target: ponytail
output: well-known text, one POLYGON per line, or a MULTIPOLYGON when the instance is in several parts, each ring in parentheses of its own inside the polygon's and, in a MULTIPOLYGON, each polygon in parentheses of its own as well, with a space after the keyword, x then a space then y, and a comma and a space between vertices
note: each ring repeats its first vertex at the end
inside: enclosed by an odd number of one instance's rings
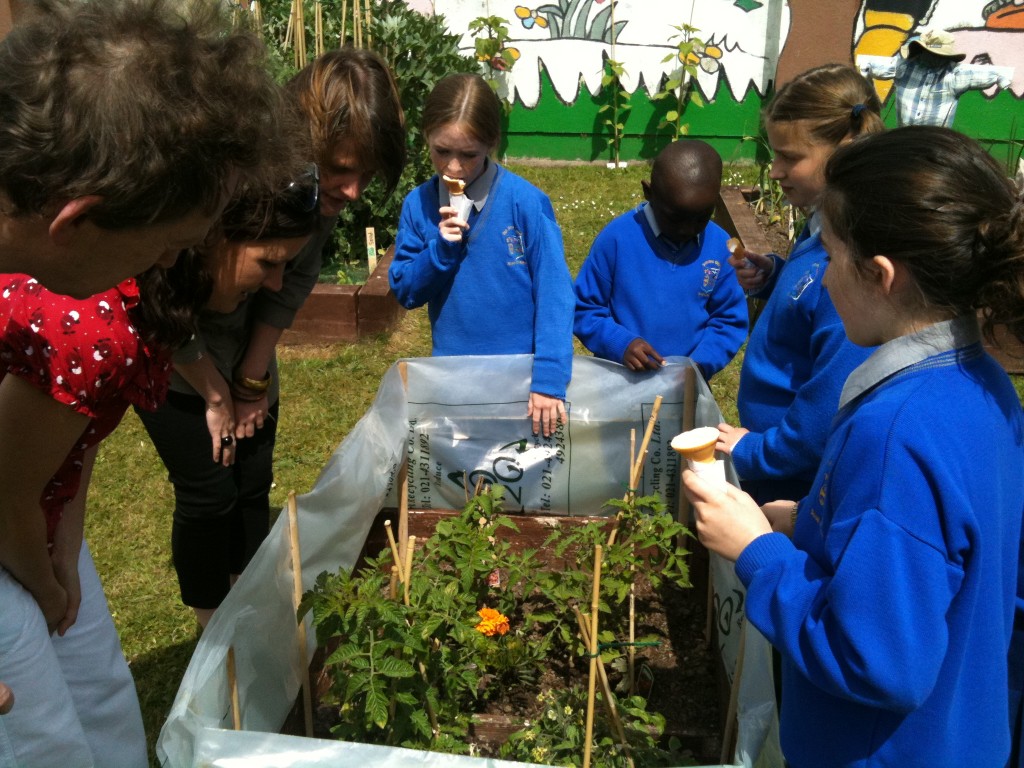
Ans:
POLYGON ((831 155, 826 170, 826 186, 821 209, 832 233, 849 247, 854 260, 867 260, 880 253, 905 265, 919 289, 922 303, 949 316, 981 315, 984 334, 991 340, 995 325, 1005 325, 1014 336, 1024 341, 1024 199, 996 161, 974 140, 946 128, 912 126, 870 136, 842 145, 831 155))
POLYGON ((976 303, 982 314, 982 329, 988 339, 993 342, 995 325, 1005 325, 1011 334, 1024 342, 1024 197, 1018 192, 1008 211, 1002 212, 983 222, 979 228, 975 249, 977 268, 987 272, 989 278, 980 286, 976 303))
POLYGON ((880 115, 881 105, 872 85, 852 67, 838 64, 827 64, 807 70, 781 87, 764 111, 763 117, 766 122, 780 122, 803 121, 807 123, 810 136, 819 143, 836 146, 846 138, 884 131, 884 125, 880 115))

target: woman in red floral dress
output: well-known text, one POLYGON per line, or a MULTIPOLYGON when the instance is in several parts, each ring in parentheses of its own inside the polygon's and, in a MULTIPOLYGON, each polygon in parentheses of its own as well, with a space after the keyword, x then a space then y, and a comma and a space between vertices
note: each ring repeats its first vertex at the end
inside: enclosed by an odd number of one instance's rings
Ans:
POLYGON ((273 201, 244 199, 225 212, 254 222, 243 249, 223 242, 205 251, 187 253, 176 266, 164 264, 83 301, 50 292, 31 276, 0 274, 0 381, 4 381, 0 409, 0 537, 7 539, 9 556, 0 564, 0 678, 17 692, 17 705, 0 723, 0 759, 11 749, 17 765, 67 765, 146 766, 145 736, 134 684, 83 535, 86 494, 98 444, 117 426, 129 405, 154 410, 166 395, 171 368, 171 352, 194 335, 196 314, 201 305, 231 312, 248 292, 279 284, 285 263, 295 256, 317 224, 315 183, 312 190, 291 188, 273 201), (266 223, 283 215, 292 221, 288 239, 266 228, 266 223))

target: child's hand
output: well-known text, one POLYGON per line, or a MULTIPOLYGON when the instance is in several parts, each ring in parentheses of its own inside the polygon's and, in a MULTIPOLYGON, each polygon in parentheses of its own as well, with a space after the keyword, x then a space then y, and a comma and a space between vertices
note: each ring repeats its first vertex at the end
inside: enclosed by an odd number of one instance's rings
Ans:
POLYGON ((662 356, 643 338, 638 337, 629 344, 623 356, 623 365, 635 371, 648 370, 658 370, 664 363, 662 356))
POLYGON ((732 450, 742 437, 748 434, 749 430, 739 427, 735 427, 725 423, 718 424, 719 438, 715 450, 727 455, 731 455, 732 450))
POLYGON ((444 206, 439 209, 441 220, 439 224, 439 231, 442 238, 449 242, 458 242, 462 240, 463 232, 469 230, 469 223, 457 216, 458 212, 454 207, 448 206, 444 206))
POLYGON ((749 495, 730 485, 723 490, 701 478, 687 468, 682 475, 686 495, 694 507, 697 532, 700 540, 706 547, 731 561, 735 561, 749 544, 761 535, 772 532, 772 527, 761 509, 749 495))
POLYGON ((531 391, 528 407, 528 417, 532 418, 533 433, 537 434, 543 430, 543 435, 547 437, 554 433, 559 423, 563 422, 565 418, 565 410, 563 401, 559 398, 537 393, 531 391))
POLYGON ((734 267, 737 280, 746 293, 756 292, 763 288, 774 267, 774 260, 771 255, 758 254, 747 250, 739 246, 729 257, 729 263, 734 267))
POLYGON ((762 511, 771 525, 773 531, 783 533, 792 538, 794 529, 796 502, 787 500, 779 500, 766 503, 762 507, 762 511))

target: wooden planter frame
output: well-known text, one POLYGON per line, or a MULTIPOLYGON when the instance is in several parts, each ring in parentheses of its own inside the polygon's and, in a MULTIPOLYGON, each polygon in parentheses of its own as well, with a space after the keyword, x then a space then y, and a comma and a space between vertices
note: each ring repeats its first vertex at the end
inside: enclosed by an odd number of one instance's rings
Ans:
POLYGON ((393 245, 378 262, 377 266, 364 285, 317 284, 296 316, 292 325, 282 336, 281 343, 288 345, 350 343, 392 330, 405 312, 390 289, 387 275, 394 252, 393 245))

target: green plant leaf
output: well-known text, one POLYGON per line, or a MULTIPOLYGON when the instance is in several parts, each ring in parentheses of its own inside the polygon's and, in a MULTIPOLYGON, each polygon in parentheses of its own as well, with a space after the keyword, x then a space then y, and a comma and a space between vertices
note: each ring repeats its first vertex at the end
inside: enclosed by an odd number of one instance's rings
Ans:
POLYGON ((404 678, 411 677, 416 674, 413 665, 403 659, 392 656, 388 656, 380 660, 377 665, 377 671, 389 678, 404 678))

